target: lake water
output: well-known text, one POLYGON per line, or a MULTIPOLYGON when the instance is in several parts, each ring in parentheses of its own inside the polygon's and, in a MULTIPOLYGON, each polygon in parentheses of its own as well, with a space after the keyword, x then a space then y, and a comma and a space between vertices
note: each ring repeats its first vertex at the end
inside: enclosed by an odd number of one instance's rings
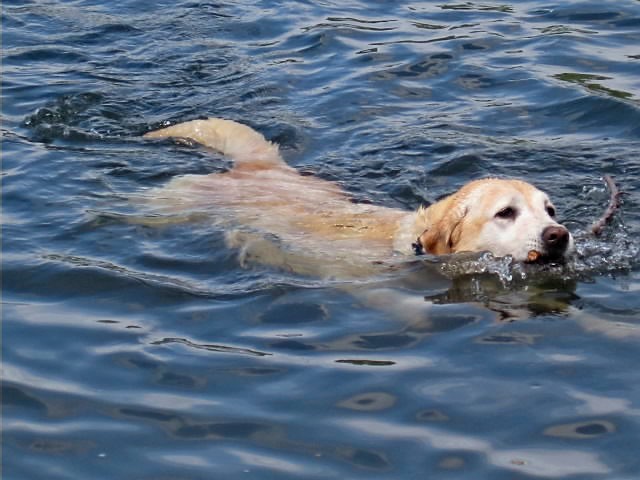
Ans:
POLYGON ((7 1, 2 2, 3 71, 2 76, 2 329, 3 479, 357 479, 637 479, 640 475, 640 213, 640 2, 631 0, 542 2, 324 1, 7 1), (472 179, 489 175, 523 177, 549 192, 578 243, 579 258, 562 268, 524 270, 497 258, 417 259, 386 281, 416 302, 435 303, 427 317, 401 320, 358 300, 336 279, 305 277, 259 264, 242 265, 214 221, 173 222, 147 213, 130 199, 179 175, 223 171, 229 161, 200 147, 140 140, 142 134, 161 125, 206 116, 243 120, 279 144, 289 164, 340 184, 358 200, 409 209, 447 194, 472 179), (586 233, 608 204, 602 176, 610 173, 626 193, 622 207, 600 239, 586 233))

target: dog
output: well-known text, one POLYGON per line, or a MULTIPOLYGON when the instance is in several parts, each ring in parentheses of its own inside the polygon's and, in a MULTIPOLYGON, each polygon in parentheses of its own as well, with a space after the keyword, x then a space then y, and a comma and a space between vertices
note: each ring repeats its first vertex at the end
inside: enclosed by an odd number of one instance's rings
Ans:
POLYGON ((187 175, 175 178, 166 185, 154 191, 151 196, 170 211, 197 211, 214 208, 215 214, 245 228, 227 234, 228 245, 244 248, 253 243, 253 257, 262 262, 288 268, 299 273, 350 276, 368 274, 370 266, 382 264, 390 259, 406 258, 418 254, 436 255, 487 251, 498 257, 511 256, 515 262, 565 262, 575 250, 572 234, 556 220, 556 209, 547 195, 529 183, 520 180, 489 178, 472 181, 455 192, 431 205, 411 211, 353 202, 349 195, 336 184, 313 176, 302 174, 284 162, 276 145, 248 126, 230 120, 211 118, 185 122, 147 133, 146 139, 176 138, 196 142, 219 152, 233 160, 233 167, 226 172, 206 175, 187 175))

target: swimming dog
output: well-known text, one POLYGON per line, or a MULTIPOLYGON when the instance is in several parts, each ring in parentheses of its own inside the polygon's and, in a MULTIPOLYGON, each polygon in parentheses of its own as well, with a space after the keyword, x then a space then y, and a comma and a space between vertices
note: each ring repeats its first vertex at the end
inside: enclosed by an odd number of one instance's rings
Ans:
POLYGON ((175 210, 212 208, 221 216, 250 229, 241 234, 229 232, 229 245, 239 246, 256 241, 263 234, 269 235, 256 256, 260 262, 284 266, 302 273, 332 274, 333 269, 351 275, 361 271, 358 266, 380 263, 392 257, 424 253, 438 255, 455 253, 488 251, 500 257, 509 255, 519 262, 562 262, 574 252, 574 241, 570 232, 556 220, 556 209, 546 193, 522 180, 488 178, 471 181, 452 194, 427 207, 411 211, 353 202, 348 193, 332 182, 301 173, 284 162, 276 145, 248 126, 230 120, 211 118, 185 122, 147 133, 144 138, 154 139, 171 137, 191 140, 222 153, 233 161, 233 167, 226 172, 203 175, 185 175, 174 179, 153 193, 154 197, 175 210), (281 253, 290 247, 297 255, 281 253))

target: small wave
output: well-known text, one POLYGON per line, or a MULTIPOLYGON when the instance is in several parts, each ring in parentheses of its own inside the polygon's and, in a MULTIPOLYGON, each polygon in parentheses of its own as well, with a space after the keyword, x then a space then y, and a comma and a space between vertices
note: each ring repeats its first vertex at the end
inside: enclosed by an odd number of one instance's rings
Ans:
POLYGON ((74 64, 89 61, 88 57, 77 49, 73 49, 52 47, 46 47, 42 48, 27 48, 11 49, 3 61, 14 63, 18 63, 23 62, 32 64, 36 62, 57 62, 63 64, 69 63, 74 64))
POLYGON ((617 231, 612 233, 609 237, 604 238, 596 237, 585 234, 579 236, 576 240, 577 257, 573 264, 574 272, 582 274, 604 274, 630 270, 638 265, 640 250, 640 244, 632 240, 626 232, 622 231, 617 231))
POLYGON ((251 349, 219 344, 199 344, 183 338, 164 338, 164 339, 152 342, 153 345, 181 344, 190 348, 212 352, 236 354, 261 357, 273 355, 270 353, 264 352, 251 349))
POLYGON ((496 257, 490 253, 452 255, 440 264, 440 271, 448 277, 452 278, 467 275, 482 275, 487 274, 494 275, 501 281, 504 286, 514 285, 526 280, 547 277, 554 277, 567 280, 603 275, 630 270, 638 265, 640 250, 640 244, 631 240, 628 234, 620 231, 612 234, 607 238, 600 238, 586 233, 579 233, 575 236, 576 252, 575 256, 566 263, 534 264, 526 264, 513 261, 512 256, 496 257))
POLYGON ((97 132, 81 128, 78 124, 82 114, 100 104, 104 99, 103 94, 92 92, 86 92, 77 94, 65 95, 43 107, 38 109, 24 120, 23 126, 32 130, 37 140, 48 144, 56 139, 68 139, 80 141, 87 140, 96 140, 102 138, 97 132))

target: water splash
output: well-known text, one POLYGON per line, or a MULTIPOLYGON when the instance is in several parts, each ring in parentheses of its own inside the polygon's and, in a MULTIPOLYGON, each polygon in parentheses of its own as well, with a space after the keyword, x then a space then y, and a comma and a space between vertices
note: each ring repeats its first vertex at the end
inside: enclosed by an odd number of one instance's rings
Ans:
POLYGON ((585 233, 576 237, 576 246, 577 254, 574 266, 576 273, 585 274, 604 274, 619 271, 627 271, 637 266, 640 260, 640 244, 632 239, 630 235, 624 230, 613 231, 608 237, 595 237, 585 233))
POLYGON ((496 257, 488 251, 480 254, 469 254, 453 255, 445 260, 440 266, 440 271, 449 278, 453 278, 465 275, 481 275, 483 274, 496 275, 504 285, 513 281, 515 275, 523 273, 518 270, 518 263, 514 262, 511 256, 501 257, 496 257))
POLYGON ((446 257, 439 267, 440 271, 447 277, 452 279, 457 277, 473 275, 491 275, 496 277, 505 288, 513 287, 528 281, 555 278, 561 280, 583 280, 598 276, 628 271, 640 264, 640 243, 634 241, 624 229, 620 229, 605 237, 595 237, 585 231, 575 234, 576 253, 574 257, 564 264, 557 263, 543 264, 526 264, 514 261, 512 257, 496 257, 488 252, 477 254, 460 254, 446 257))
POLYGON ((576 234, 576 255, 565 264, 527 264, 513 261, 512 257, 496 257, 489 253, 455 255, 443 259, 437 269, 452 282, 447 290, 425 298, 436 304, 447 304, 474 303, 496 312, 502 321, 511 321, 541 315, 565 316, 581 297, 576 293, 579 282, 593 282, 600 276, 624 274, 637 267, 640 246, 621 230, 603 238, 596 238, 585 232, 576 234))

